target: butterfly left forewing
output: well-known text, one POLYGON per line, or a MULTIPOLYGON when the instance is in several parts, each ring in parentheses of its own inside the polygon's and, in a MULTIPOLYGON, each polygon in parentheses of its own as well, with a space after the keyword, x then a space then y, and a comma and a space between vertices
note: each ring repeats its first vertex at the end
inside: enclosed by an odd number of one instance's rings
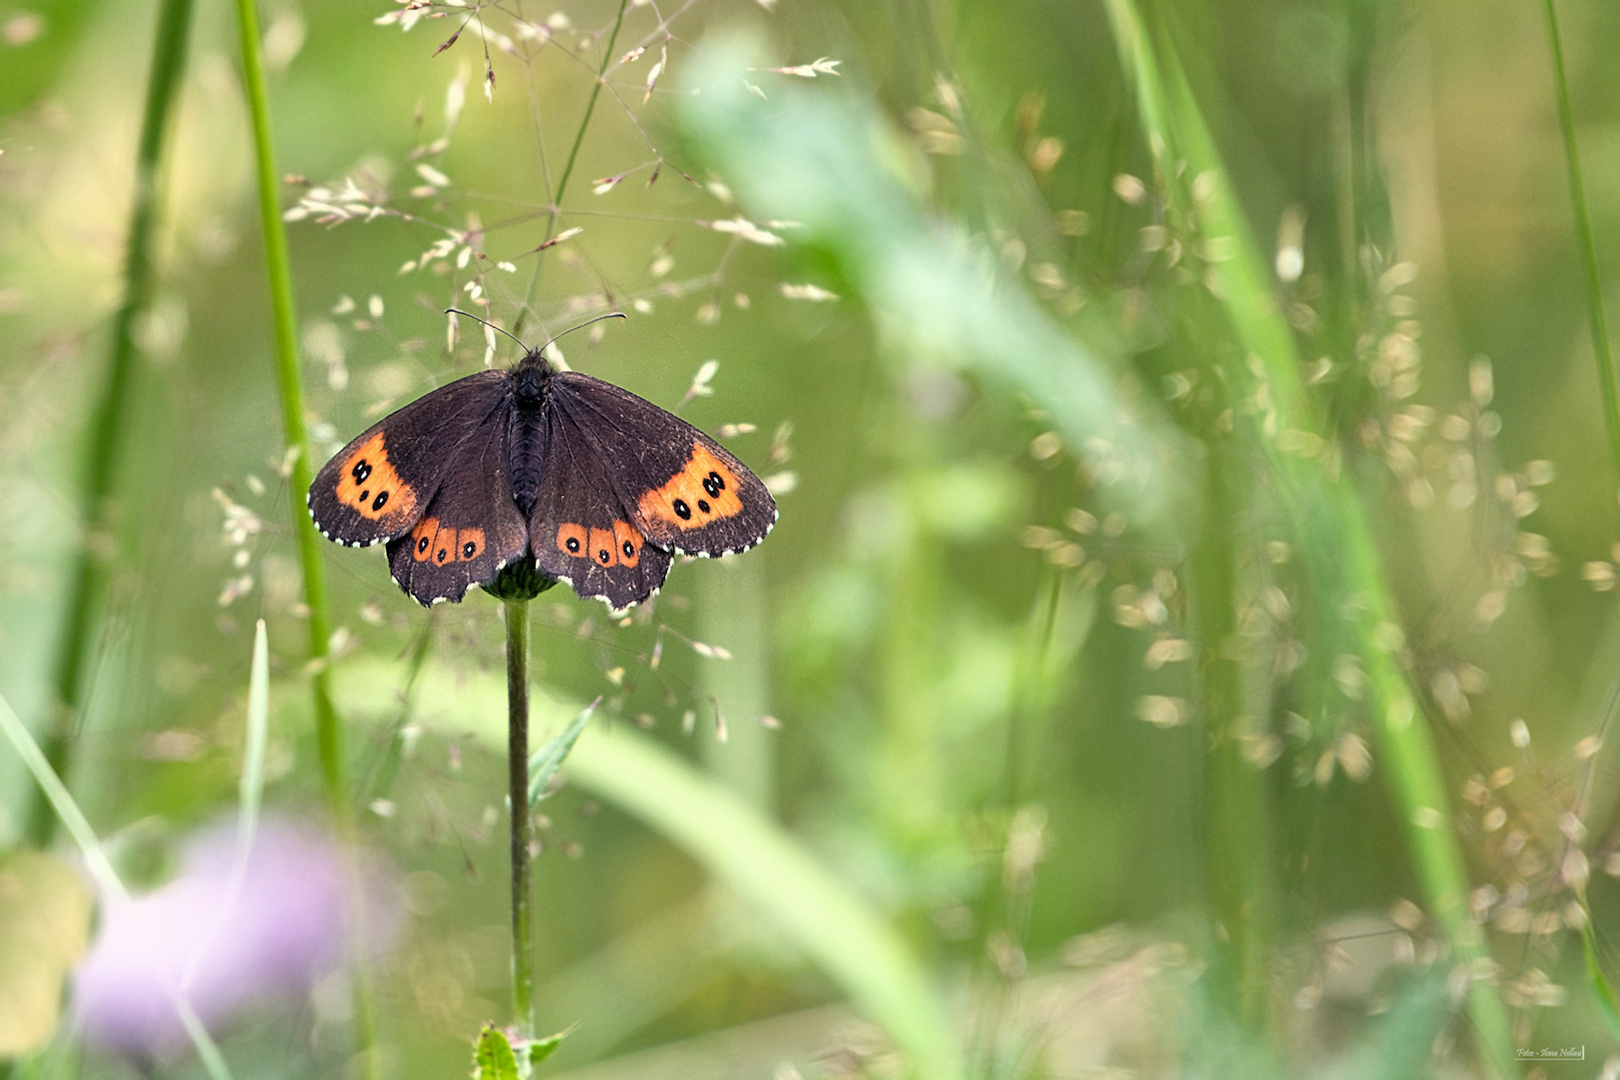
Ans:
POLYGON ((561 373, 552 380, 552 406, 578 429, 629 513, 629 521, 649 542, 679 554, 714 556, 744 551, 759 543, 774 525, 778 509, 763 482, 717 441, 678 417, 617 386, 577 373, 561 373))
POLYGON ((351 546, 367 546, 397 537, 414 527, 448 475, 453 462, 469 439, 482 437, 482 428, 491 415, 502 408, 508 396, 509 376, 503 371, 483 371, 443 386, 384 418, 350 442, 318 471, 306 500, 317 527, 327 538, 351 546))
POLYGON ((528 529, 515 503, 510 482, 506 411, 500 410, 487 419, 458 449, 448 464, 446 478, 410 531, 389 541, 387 548, 391 573, 399 586, 425 606, 443 600, 460 601, 470 586, 490 583, 501 568, 526 554, 528 529))

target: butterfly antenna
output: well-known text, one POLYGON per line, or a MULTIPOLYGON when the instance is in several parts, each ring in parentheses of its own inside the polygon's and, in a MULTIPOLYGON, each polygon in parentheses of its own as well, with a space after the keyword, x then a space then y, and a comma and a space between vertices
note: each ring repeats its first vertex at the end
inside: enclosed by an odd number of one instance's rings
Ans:
POLYGON ((543 354, 546 348, 565 335, 597 322, 612 318, 627 318, 624 312, 615 311, 589 319, 570 328, 552 338, 539 348, 536 352, 543 354))
POLYGON ((472 313, 452 307, 445 310, 447 314, 453 313, 471 318, 485 326, 509 337, 527 352, 529 348, 527 344, 513 334, 499 326, 472 313))

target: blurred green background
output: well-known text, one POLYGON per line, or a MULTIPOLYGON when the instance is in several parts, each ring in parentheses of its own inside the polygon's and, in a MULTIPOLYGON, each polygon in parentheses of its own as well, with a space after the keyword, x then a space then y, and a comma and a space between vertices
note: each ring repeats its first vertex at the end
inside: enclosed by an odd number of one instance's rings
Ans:
MULTIPOLYGON (((1545 13, 1535 5, 1260 0, 1145 4, 1135 39, 1120 3, 703 3, 626 6, 602 92, 586 115, 619 4, 275 3, 260 8, 316 464, 386 411, 487 362, 475 325, 447 349, 445 306, 472 306, 536 341, 613 306, 631 317, 560 341, 566 359, 716 432, 777 490, 782 518, 764 546, 740 558, 676 566, 663 593, 624 622, 558 588, 533 604, 536 743, 598 694, 605 704, 542 819, 536 873, 540 1028, 581 1024, 545 1069, 579 1077, 1382 1075, 1596 1074, 1616 1048, 1600 974, 1618 909, 1614 756, 1602 747, 1616 695, 1616 464, 1606 441, 1545 13), (1410 746, 1380 725, 1405 685, 1438 752, 1444 806, 1412 801, 1410 746), (1469 954, 1444 907, 1483 932, 1482 992, 1506 1007, 1506 1029, 1467 1004, 1469 954), (1500 1052, 1583 1045, 1585 1064, 1505 1063, 1500 1052), (1460 855, 1468 895, 1436 898, 1432 882, 1460 855), (556 183, 577 137, 579 159, 553 219, 556 183), (712 394, 679 403, 709 358, 712 394)), ((140 316, 105 529, 85 538, 79 490, 111 347, 157 4, 23 0, 0 8, 0 418, 0 693, 43 739, 69 580, 83 543, 103 561, 67 780, 136 891, 164 882, 187 835, 234 812, 253 620, 267 620, 274 676, 267 806, 277 815, 323 821, 253 158, 234 8, 199 4, 164 159, 152 302, 140 316)), ((479 1024, 509 1021, 501 618, 485 594, 424 612, 390 583, 381 553, 325 545, 338 693, 360 834, 404 919, 392 949, 367 964, 385 1075, 465 1075, 479 1024)), ((1620 252, 1620 9, 1567 3, 1558 14, 1600 265, 1620 252)), ((244 1012, 215 1033, 236 1076, 357 1073, 343 993, 331 984, 244 1012)), ((200 1075, 195 1061, 134 1065, 78 1046, 72 1022, 14 1045, 16 1075, 200 1075)), ((23 849, 34 784, 10 750, 0 753, 0 848, 23 849)), ((0 995, 21 985, 35 942, 0 925, 0 995)))

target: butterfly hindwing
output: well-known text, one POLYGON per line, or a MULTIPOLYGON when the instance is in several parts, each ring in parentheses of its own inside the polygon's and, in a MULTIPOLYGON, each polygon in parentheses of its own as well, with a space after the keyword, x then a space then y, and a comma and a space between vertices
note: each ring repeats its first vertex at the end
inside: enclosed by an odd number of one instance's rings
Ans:
POLYGON ((547 409, 541 433, 544 442, 542 479, 529 520, 529 540, 538 568, 547 575, 568 582, 582 598, 601 598, 617 611, 643 601, 664 584, 671 562, 671 554, 648 542, 606 473, 608 463, 595 453, 583 432, 558 410, 547 409))
POLYGON ((383 419, 349 443, 319 471, 308 493, 308 506, 318 528, 327 538, 351 546, 367 546, 400 536, 416 525, 448 476, 453 462, 459 461, 461 448, 470 438, 483 438, 482 426, 509 399, 510 375, 503 371, 483 371, 443 386, 383 419))
POLYGON ((653 544, 680 554, 719 555, 747 550, 761 541, 776 521, 777 507, 762 481, 715 440, 683 420, 621 388, 579 373, 559 373, 551 379, 550 406, 580 435, 628 513, 626 522, 653 544))
POLYGON ((399 586, 425 606, 441 600, 459 601, 470 586, 490 583, 502 567, 522 557, 527 549, 527 528, 512 495, 508 446, 508 409, 498 408, 449 456, 441 484, 410 531, 389 541, 387 548, 391 573, 399 586))

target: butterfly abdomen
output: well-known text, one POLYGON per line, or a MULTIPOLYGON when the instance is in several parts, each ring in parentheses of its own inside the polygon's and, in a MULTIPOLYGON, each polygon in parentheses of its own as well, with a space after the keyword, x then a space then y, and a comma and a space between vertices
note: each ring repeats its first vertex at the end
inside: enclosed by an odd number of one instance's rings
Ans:
POLYGON ((546 417, 538 407, 526 408, 518 397, 511 414, 508 445, 510 458, 509 475, 515 501, 523 514, 528 515, 532 510, 544 476, 544 459, 546 447, 546 417))

